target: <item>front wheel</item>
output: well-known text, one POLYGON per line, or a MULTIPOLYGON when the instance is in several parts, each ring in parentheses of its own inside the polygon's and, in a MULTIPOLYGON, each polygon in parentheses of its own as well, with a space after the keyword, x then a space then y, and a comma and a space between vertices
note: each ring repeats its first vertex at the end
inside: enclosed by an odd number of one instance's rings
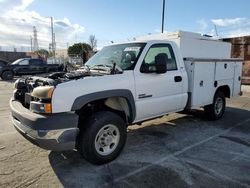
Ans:
POLYGON ((126 125, 122 118, 116 114, 112 112, 106 111, 101 111, 103 112, 98 112, 94 114, 88 119, 86 124, 83 123, 82 128, 79 135, 78 145, 78 149, 81 155, 88 161, 94 164, 104 164, 109 162, 115 159, 119 155, 122 150, 124 146, 126 141, 127 131, 126 125))
POLYGON ((225 96, 223 92, 219 91, 217 92, 216 93, 214 97, 213 101, 214 102, 210 105, 205 106, 204 109, 207 116, 210 120, 216 120, 220 119, 223 115, 225 111, 226 102, 225 100, 225 96))
POLYGON ((1 76, 2 79, 5 80, 12 80, 14 76, 14 73, 12 71, 6 70, 8 71, 4 71, 1 76))

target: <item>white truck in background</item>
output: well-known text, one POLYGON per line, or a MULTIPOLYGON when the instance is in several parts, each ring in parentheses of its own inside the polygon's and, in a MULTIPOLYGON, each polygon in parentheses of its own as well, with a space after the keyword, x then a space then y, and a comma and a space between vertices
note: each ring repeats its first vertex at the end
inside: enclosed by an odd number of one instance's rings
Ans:
POLYGON ((194 33, 180 31, 172 34, 150 35, 129 43, 115 44, 105 47, 89 60, 84 67, 84 71, 75 73, 59 73, 45 78, 33 77, 23 80, 16 80, 14 96, 10 101, 13 125, 27 139, 33 143, 45 149, 52 150, 64 150, 77 149, 85 159, 95 164, 103 164, 111 161, 119 155, 126 143, 127 126, 175 112, 203 107, 205 112, 211 120, 216 120, 223 116, 226 103, 225 99, 241 95, 241 83, 242 59, 230 59, 231 48, 230 44, 194 33))

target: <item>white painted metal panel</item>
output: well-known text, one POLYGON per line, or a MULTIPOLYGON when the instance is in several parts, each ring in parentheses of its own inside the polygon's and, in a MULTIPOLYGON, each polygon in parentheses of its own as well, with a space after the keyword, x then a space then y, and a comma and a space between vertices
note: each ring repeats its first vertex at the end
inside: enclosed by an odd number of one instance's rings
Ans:
POLYGON ((101 91, 110 90, 121 89, 125 89, 130 90, 133 95, 135 99, 134 77, 134 72, 132 71, 124 71, 123 74, 107 75, 99 77, 100 76, 90 77, 86 77, 82 79, 74 80, 60 84, 59 83, 54 91, 52 98, 52 111, 53 113, 57 113, 71 111, 72 106, 74 102, 77 97, 101 91))
POLYGON ((242 67, 242 62, 235 62, 234 78, 233 89, 232 97, 233 96, 239 96, 239 95, 241 91, 241 83, 242 67))
POLYGON ((138 37, 137 40, 166 40, 175 42, 179 48, 181 53, 184 58, 186 57, 199 58, 209 58, 224 59, 231 58, 231 43, 225 42, 222 41, 214 38, 204 36, 198 33, 195 33, 183 31, 179 31, 177 32, 171 33, 157 34, 147 35, 149 36, 138 37))
POLYGON ((193 84, 191 100, 191 104, 192 108, 197 107, 203 106, 209 104, 211 104, 213 99, 215 87, 214 89, 214 77, 215 63, 207 62, 196 62, 194 63, 193 64, 193 84))
POLYGON ((191 61, 184 61, 187 74, 188 80, 188 92, 192 92, 193 90, 193 83, 194 77, 193 79, 194 74, 193 73, 194 69, 194 65, 192 64, 195 64, 191 61))
POLYGON ((215 80, 222 80, 229 79, 233 79, 234 75, 234 72, 235 62, 216 62, 215 76, 215 80))
POLYGON ((136 95, 135 99, 136 105, 136 120, 134 121, 139 121, 145 119, 149 117, 153 117, 161 114, 165 114, 171 112, 176 111, 183 108, 182 103, 181 103, 184 96, 185 96, 182 90, 183 86, 183 82, 175 82, 174 77, 177 76, 182 76, 180 69, 175 71, 169 71, 163 74, 158 74, 154 73, 148 74, 137 72, 139 73, 135 73, 136 95), (140 98, 139 96, 143 94, 148 95, 152 97, 146 98, 140 98))
POLYGON ((222 60, 218 59, 213 60, 205 59, 188 59, 185 61, 185 65, 188 76, 188 80, 189 86, 188 85, 189 99, 189 103, 188 108, 195 108, 206 105, 211 104, 213 100, 213 97, 215 93, 217 88, 221 86, 228 86, 230 89, 231 96, 238 96, 240 92, 240 81, 239 77, 241 76, 242 68, 242 61, 222 60), (215 80, 217 84, 215 86, 215 80))
POLYGON ((231 44, 229 43, 224 42, 216 40, 206 39, 196 39, 185 37, 177 39, 180 40, 180 50, 182 54, 183 57, 203 58, 230 58, 231 54, 231 44))

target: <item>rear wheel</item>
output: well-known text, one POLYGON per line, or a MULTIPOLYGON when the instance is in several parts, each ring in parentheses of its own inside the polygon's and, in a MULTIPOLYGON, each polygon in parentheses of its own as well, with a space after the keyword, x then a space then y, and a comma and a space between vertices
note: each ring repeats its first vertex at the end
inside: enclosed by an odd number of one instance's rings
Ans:
POLYGON ((4 71, 1 76, 2 79, 5 80, 12 80, 14 76, 14 73, 11 71, 4 71))
POLYGON ((78 143, 78 149, 80 153, 85 159, 94 164, 102 164, 107 163, 115 159, 120 153, 125 145, 127 133, 126 125, 122 118, 116 114, 111 112, 105 111, 101 111, 103 112, 98 112, 94 114, 88 119, 86 125, 83 124, 84 128, 80 131, 78 143))
POLYGON ((226 104, 225 97, 224 93, 220 91, 216 92, 216 93, 214 97, 213 101, 214 102, 210 105, 205 106, 204 109, 207 116, 210 120, 217 120, 221 118, 223 116, 225 109, 226 104))

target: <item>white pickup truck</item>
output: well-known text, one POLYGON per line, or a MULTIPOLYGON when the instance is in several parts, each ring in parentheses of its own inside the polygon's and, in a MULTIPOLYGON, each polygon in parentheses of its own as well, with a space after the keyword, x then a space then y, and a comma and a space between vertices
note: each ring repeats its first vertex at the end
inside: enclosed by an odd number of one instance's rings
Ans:
POLYGON ((230 59, 230 44, 192 33, 179 32, 173 35, 162 35, 146 37, 136 41, 119 44, 115 44, 105 47, 88 61, 81 71, 73 73, 56 73, 46 78, 34 77, 16 80, 14 94, 10 102, 13 123, 16 129, 28 140, 42 148, 50 150, 66 150, 77 149, 85 159, 95 164, 103 164, 111 161, 119 155, 126 143, 127 126, 178 111, 203 107, 205 112, 212 121, 223 117, 225 109, 225 97, 229 98, 241 95, 241 83, 242 59, 230 59), (161 40, 153 40, 149 38, 157 38, 161 40))

